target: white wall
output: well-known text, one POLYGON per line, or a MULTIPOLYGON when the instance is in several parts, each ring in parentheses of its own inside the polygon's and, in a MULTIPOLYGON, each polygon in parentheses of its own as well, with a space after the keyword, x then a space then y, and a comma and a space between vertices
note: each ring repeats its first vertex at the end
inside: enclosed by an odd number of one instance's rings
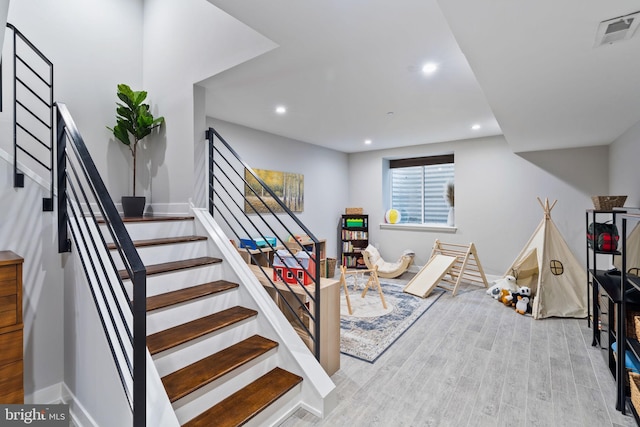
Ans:
POLYGON ((62 2, 35 0, 11 1, 9 12, 9 20, 39 48, 54 64, 54 99, 67 104, 108 188, 113 189, 117 198, 131 188, 130 157, 128 149, 113 139, 110 133, 104 126, 114 126, 117 83, 127 83, 138 89, 142 80, 142 0, 66 0, 62 2))
POLYGON ((165 131, 149 140, 154 146, 150 165, 151 174, 150 181, 145 182, 150 188, 151 201, 159 206, 166 205, 164 209, 171 210, 173 205, 187 202, 194 194, 195 183, 194 170, 202 170, 202 165, 194 165, 195 151, 194 146, 203 143, 205 130, 194 131, 194 113, 204 114, 203 110, 194 108, 194 84, 269 50, 276 45, 204 0, 146 0, 144 11, 144 31, 143 82, 150 95, 155 114, 163 115, 166 119, 165 131))
MULTIPOLYGON (((5 28, 7 22, 8 12, 10 1, 11 0, 0 0, 0 28, 5 28)), ((3 46, 4 38, 4 32, 0 31, 0 46, 3 46)))
POLYGON ((608 194, 615 195, 626 195, 628 196, 625 206, 640 207, 640 167, 638 167, 638 159, 640 159, 640 121, 610 145, 609 169, 610 177, 610 186, 608 194))
POLYGON ((487 273, 502 274, 520 251, 542 218, 542 210, 535 197, 559 199, 552 213, 552 217, 578 259, 584 262, 584 217, 585 209, 592 207, 590 196, 594 194, 606 194, 608 188, 607 147, 535 152, 517 155, 512 152, 504 138, 500 136, 478 139, 351 154, 349 158, 350 205, 363 207, 370 216, 370 242, 378 244, 383 258, 391 260, 397 259, 404 249, 410 248, 416 251, 416 264, 423 266, 428 258, 435 239, 447 242, 466 244, 473 241, 478 249, 480 260, 487 273), (380 229, 386 207, 383 201, 383 158, 434 155, 455 152, 456 174, 456 220, 457 230, 455 234, 421 231, 387 230, 380 229))
POLYGON ((214 127, 251 168, 265 169, 304 174, 304 211, 297 215, 318 239, 327 239, 327 257, 336 257, 338 227, 340 215, 344 213, 344 208, 348 206, 348 182, 349 178, 347 154, 256 130, 208 117, 206 125, 214 127))

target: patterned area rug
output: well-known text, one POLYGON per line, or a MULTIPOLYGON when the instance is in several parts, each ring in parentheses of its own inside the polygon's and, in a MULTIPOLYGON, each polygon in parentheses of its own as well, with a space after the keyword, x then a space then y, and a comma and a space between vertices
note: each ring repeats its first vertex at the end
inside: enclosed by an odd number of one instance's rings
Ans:
POLYGON ((341 291, 341 341, 340 348, 342 353, 368 362, 372 363, 404 333, 444 292, 440 289, 435 289, 429 297, 424 299, 402 292, 406 282, 400 283, 381 283, 387 307, 386 311, 382 306, 380 297, 376 290, 370 289, 364 298, 360 297, 364 283, 358 285, 348 281, 349 292, 353 313, 349 315, 344 291, 341 291))

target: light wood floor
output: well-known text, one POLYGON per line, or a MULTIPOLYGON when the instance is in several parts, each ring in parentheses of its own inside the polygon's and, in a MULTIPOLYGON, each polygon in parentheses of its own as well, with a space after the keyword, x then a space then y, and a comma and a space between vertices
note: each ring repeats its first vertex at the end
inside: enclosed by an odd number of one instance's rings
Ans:
POLYGON ((441 298, 373 364, 341 355, 341 368, 332 378, 337 387, 339 405, 324 419, 319 419, 301 409, 283 423, 285 427, 312 426, 384 426, 543 426, 574 427, 635 426, 634 419, 615 410, 615 385, 599 349, 591 347, 591 330, 584 319, 550 319, 538 320, 520 315, 486 295, 483 289, 475 286, 466 286, 455 298, 448 293, 441 298))

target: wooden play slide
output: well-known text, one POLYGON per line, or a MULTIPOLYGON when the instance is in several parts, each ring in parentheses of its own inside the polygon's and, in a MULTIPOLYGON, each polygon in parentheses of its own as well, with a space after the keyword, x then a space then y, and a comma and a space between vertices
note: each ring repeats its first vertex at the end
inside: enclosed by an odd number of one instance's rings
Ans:
POLYGON ((404 292, 424 298, 428 297, 432 290, 437 286, 452 292, 452 296, 456 295, 459 285, 463 279, 471 283, 479 283, 488 289, 488 283, 478 257, 475 244, 463 245, 439 242, 436 238, 429 262, 418 272, 404 288, 404 292), (450 277, 445 277, 448 273, 450 277))
POLYGON ((431 258, 427 264, 414 276, 404 288, 404 292, 409 293, 424 298, 428 297, 430 294, 457 260, 456 256, 450 256, 437 254, 431 258))

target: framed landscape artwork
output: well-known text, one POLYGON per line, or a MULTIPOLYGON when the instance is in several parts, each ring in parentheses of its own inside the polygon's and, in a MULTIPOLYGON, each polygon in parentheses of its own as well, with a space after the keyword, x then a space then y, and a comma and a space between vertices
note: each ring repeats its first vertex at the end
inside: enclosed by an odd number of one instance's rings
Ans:
MULTIPOLYGON (((287 208, 294 212, 302 212, 304 207, 304 175, 295 173, 260 169, 253 169, 256 175, 265 183, 287 208)), ((245 168, 245 181, 248 183, 245 186, 245 213, 260 213, 269 212, 267 205, 274 212, 279 213, 284 211, 279 203, 266 191, 249 171, 245 168)))

